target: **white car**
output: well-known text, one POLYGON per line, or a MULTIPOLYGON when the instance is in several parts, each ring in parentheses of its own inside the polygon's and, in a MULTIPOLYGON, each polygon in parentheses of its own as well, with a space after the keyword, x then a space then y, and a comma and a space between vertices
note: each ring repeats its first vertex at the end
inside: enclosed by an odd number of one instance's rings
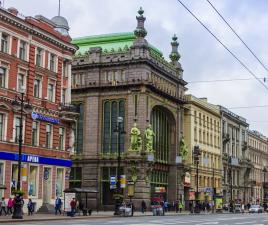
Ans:
POLYGON ((259 205, 252 205, 249 210, 249 213, 262 213, 263 212, 263 208, 259 205))

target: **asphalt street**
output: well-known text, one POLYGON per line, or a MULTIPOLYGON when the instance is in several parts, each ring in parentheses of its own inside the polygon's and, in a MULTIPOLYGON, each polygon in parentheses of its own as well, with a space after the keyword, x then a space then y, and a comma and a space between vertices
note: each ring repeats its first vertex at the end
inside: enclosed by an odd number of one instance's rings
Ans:
MULTIPOLYGON (((86 220, 78 219, 72 220, 72 219, 61 221, 54 221, 24 222, 26 223, 21 222, 18 224, 25 225, 72 225, 106 225, 110 224, 117 225, 173 225, 177 224, 181 225, 185 224, 190 225, 268 225, 268 214, 232 214, 200 215, 192 215, 170 216, 161 216, 155 217, 151 216, 139 217, 126 217, 103 219, 90 219, 86 220)), ((5 225, 10 225, 10 223, 6 223, 5 225)))

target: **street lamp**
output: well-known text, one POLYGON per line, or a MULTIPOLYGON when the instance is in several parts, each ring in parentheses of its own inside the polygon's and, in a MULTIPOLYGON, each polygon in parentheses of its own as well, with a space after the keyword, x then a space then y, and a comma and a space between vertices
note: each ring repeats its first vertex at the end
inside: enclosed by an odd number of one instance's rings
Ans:
POLYGON ((20 189, 21 191, 21 173, 22 153, 22 144, 23 140, 22 136, 23 132, 23 112, 24 110, 28 112, 32 111, 32 107, 29 103, 29 100, 25 98, 24 93, 25 92, 21 92, 20 95, 21 96, 17 95, 16 94, 15 99, 12 103, 13 107, 17 110, 20 110, 20 115, 19 132, 19 136, 18 140, 19 146, 18 168, 17 191, 16 189, 15 195, 16 195, 14 207, 14 211, 12 217, 14 219, 23 219, 22 210, 22 204, 23 206, 20 189))
POLYGON ((123 126, 123 117, 118 117, 117 120, 117 124, 115 129, 114 132, 117 133, 118 152, 117 157, 117 174, 116 191, 116 195, 114 195, 115 201, 115 208, 114 215, 119 215, 119 209, 122 202, 122 197, 120 196, 121 192, 120 177, 120 172, 121 154, 121 146, 120 142, 121 134, 125 134, 125 132, 123 126))
POLYGON ((198 200, 199 194, 199 189, 198 191, 199 187, 199 158, 201 154, 201 150, 200 150, 199 146, 194 146, 194 150, 193 153, 194 157, 194 161, 196 165, 196 189, 197 189, 195 198, 196 202, 196 206, 195 210, 198 214, 199 210, 198 200))
POLYGON ((265 193, 265 177, 267 170, 264 166, 263 171, 263 176, 264 174, 263 181, 263 205, 265 202, 265 196, 266 198, 265 193))

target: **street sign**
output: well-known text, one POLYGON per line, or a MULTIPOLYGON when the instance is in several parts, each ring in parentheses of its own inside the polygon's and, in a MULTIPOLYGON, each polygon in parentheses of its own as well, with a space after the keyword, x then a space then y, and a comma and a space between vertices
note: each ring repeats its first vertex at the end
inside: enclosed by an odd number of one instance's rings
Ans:
POLYGON ((110 189, 116 189, 116 177, 115 176, 111 176, 110 179, 110 189))
POLYGON ((126 186, 126 175, 120 175, 120 186, 121 188, 125 188, 126 186))

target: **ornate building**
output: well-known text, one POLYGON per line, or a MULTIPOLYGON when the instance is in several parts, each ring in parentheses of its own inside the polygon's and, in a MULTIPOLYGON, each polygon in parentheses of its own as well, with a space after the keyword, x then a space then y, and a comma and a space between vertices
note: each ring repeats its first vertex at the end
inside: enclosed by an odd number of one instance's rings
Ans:
MULTIPOLYGON (((141 8, 137 17, 138 24, 134 33, 124 33, 77 38, 72 42, 80 46, 73 63, 72 80, 72 102, 80 106, 82 112, 78 121, 77 134, 77 151, 73 158, 74 162, 70 184, 72 186, 87 188, 96 188, 99 193, 90 195, 90 205, 106 208, 114 204, 112 187, 110 181, 111 176, 116 176, 118 150, 121 152, 121 165, 119 173, 126 175, 127 181, 135 182, 135 190, 133 201, 136 207, 140 207, 141 201, 145 200, 148 205, 152 196, 161 190, 163 197, 171 201, 178 199, 183 195, 184 187, 180 178, 183 172, 176 164, 176 158, 179 154, 179 144, 182 136, 184 93, 186 84, 182 76, 183 71, 179 62, 179 58, 177 37, 174 36, 171 43, 172 49, 170 56, 171 62, 166 61, 160 51, 148 43, 145 38, 147 33, 144 24, 145 18, 141 8), (119 138, 115 132, 118 116, 123 117, 123 128, 126 133, 119 138), (147 129, 151 124, 153 132, 147 129)), ((124 195, 127 199, 127 192, 124 188, 124 195)))
POLYGON ((223 197, 225 202, 236 201, 238 200, 245 201, 245 190, 247 182, 248 182, 249 174, 252 168, 252 165, 248 159, 248 154, 249 150, 247 144, 247 132, 248 124, 245 118, 239 116, 225 108, 220 105, 220 109, 222 118, 222 146, 223 180, 222 184, 223 188, 223 197))
POLYGON ((71 137, 71 129, 74 114, 71 108, 65 106, 71 102, 71 59, 77 48, 71 43, 71 39, 68 33, 69 28, 66 19, 60 16, 56 16, 50 20, 42 16, 30 17, 24 17, 14 8, 5 9, 0 7, 0 38, 1 42, 0 49, 0 184, 5 185, 7 190, 0 190, 0 194, 6 198, 12 196, 12 190, 17 188, 18 172, 19 142, 22 141, 22 159, 21 188, 24 193, 24 199, 31 198, 37 203, 37 209, 43 204, 54 204, 54 200, 57 195, 63 197, 63 191, 68 185, 67 176, 71 166, 70 152, 72 148, 71 137), (20 123, 23 127, 20 133, 20 123), (25 106, 21 112, 21 105, 25 106))
POLYGON ((250 172, 248 181, 245 186, 246 186, 245 191, 245 201, 253 203, 261 203, 264 199, 267 203, 267 187, 266 183, 268 182, 267 176, 268 162, 268 142, 266 137, 257 131, 253 131, 249 130, 248 133, 248 141, 247 141, 249 152, 248 156, 248 160, 254 165, 250 172))
POLYGON ((221 195, 222 171, 221 148, 221 130, 220 126, 221 120, 221 115, 218 107, 207 102, 207 98, 197 98, 191 95, 186 95, 187 103, 185 106, 184 123, 184 137, 190 153, 185 159, 185 164, 189 165, 189 172, 191 175, 191 179, 185 182, 185 200, 193 200, 196 198, 195 193, 197 190, 197 166, 193 159, 193 152, 194 146, 199 146, 201 153, 199 162, 198 189, 199 195, 198 200, 205 202, 211 202, 213 199, 213 195, 221 195))

